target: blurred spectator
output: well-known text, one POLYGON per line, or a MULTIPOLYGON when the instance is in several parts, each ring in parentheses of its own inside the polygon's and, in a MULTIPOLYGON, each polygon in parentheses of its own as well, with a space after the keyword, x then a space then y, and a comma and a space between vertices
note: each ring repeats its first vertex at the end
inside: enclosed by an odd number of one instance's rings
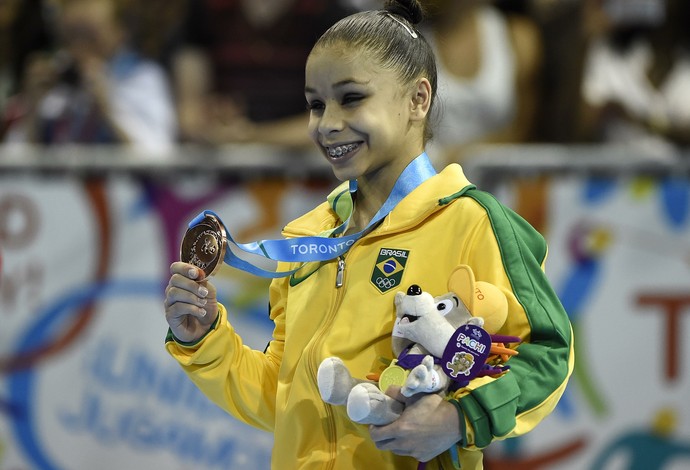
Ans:
POLYGON ((500 4, 509 7, 522 2, 522 11, 531 17, 539 29, 543 47, 542 64, 539 76, 536 82, 539 89, 539 95, 533 139, 537 142, 574 143, 580 138, 577 132, 580 90, 585 44, 583 32, 583 22, 578 19, 583 17, 584 0, 524 0, 520 2, 513 0, 502 0, 500 4))
POLYGON ((673 151, 674 145, 690 145, 690 33, 688 29, 690 18, 690 2, 683 0, 587 0, 586 19, 588 46, 582 82, 583 111, 581 116, 583 137, 589 141, 622 142, 634 145, 644 145, 649 151, 673 151))
POLYGON ((436 51, 438 60, 440 119, 435 132, 433 153, 438 166, 459 159, 471 143, 517 143, 531 140, 538 94, 538 76, 541 64, 541 41, 536 27, 525 15, 505 14, 499 10, 488 0, 432 0, 429 7, 431 15, 430 29, 425 35, 436 51))
POLYGON ((51 44, 51 38, 45 20, 48 11, 43 0, 0 0, 0 112, 4 109, 10 96, 17 92, 27 57, 35 51, 48 49, 51 44))
POLYGON ((118 0, 126 14, 128 28, 131 33, 132 43, 138 52, 144 56, 160 63, 169 73, 173 55, 179 44, 190 0, 118 0))
POLYGON ((304 94, 304 67, 308 53, 316 40, 328 27, 353 10, 334 0, 190 0, 184 44, 176 55, 173 68, 176 85, 178 112, 182 136, 187 141, 220 144, 236 142, 256 142, 300 147, 311 145, 306 132, 307 122, 304 94))
POLYGON ((175 139, 175 117, 174 106, 165 74, 160 66, 143 58, 129 46, 127 32, 116 0, 63 0, 56 21, 60 49, 55 54, 35 56, 27 66, 21 91, 8 108, 6 115, 9 128, 4 140, 11 142, 28 142, 46 144, 85 143, 117 143, 130 144, 138 150, 162 154, 170 149, 175 139))

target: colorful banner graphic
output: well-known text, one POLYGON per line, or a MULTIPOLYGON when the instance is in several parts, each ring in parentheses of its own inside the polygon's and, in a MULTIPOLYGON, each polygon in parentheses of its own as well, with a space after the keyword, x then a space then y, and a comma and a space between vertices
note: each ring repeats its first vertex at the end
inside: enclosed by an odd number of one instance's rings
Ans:
MULTIPOLYGON (((66 176, 48 179, 30 175, 0 178, 0 470, 66 470, 164 468, 173 470, 268 469, 273 436, 238 423, 203 397, 164 351, 165 324, 162 301, 170 263, 179 258, 179 244, 188 220, 204 209, 213 209, 240 241, 278 237, 284 224, 324 200, 332 181, 223 183, 213 178, 198 177, 165 182, 138 177, 79 178, 66 176)), ((690 468, 690 350, 684 339, 690 337, 690 183, 687 178, 633 178, 589 179, 561 176, 543 181, 539 199, 518 193, 531 186, 508 181, 499 191, 509 200, 529 201, 550 246, 547 271, 572 320, 576 335, 576 370, 560 406, 534 431, 523 437, 493 444, 486 452, 486 469, 614 469, 675 470, 690 468)), ((224 266, 214 279, 221 299, 229 308, 231 321, 249 345, 263 350, 273 329, 267 315, 267 281, 224 266)), ((390 283, 405 266, 402 253, 387 253, 373 269, 390 283)))

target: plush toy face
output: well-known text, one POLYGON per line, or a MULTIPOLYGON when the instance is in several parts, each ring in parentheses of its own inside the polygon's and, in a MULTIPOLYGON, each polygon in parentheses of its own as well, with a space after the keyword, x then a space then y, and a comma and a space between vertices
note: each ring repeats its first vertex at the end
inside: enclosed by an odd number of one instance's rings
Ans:
POLYGON ((408 346, 414 342, 433 354, 440 350, 442 354, 448 338, 462 325, 474 320, 473 323, 480 323, 482 319, 474 318, 459 297, 451 292, 434 298, 428 292, 423 292, 419 286, 413 285, 408 290, 406 294, 398 292, 395 297, 396 319, 392 335, 392 344, 393 352, 397 356, 408 346))

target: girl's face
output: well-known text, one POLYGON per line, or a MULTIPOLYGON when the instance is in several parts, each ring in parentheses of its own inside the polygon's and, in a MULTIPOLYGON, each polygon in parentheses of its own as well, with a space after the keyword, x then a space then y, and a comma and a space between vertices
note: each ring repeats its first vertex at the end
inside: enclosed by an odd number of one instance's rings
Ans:
POLYGON ((417 89, 414 84, 403 86, 394 71, 384 68, 367 54, 347 51, 344 47, 333 45, 313 50, 307 62, 305 93, 310 115, 308 128, 310 136, 332 166, 336 177, 343 181, 370 174, 395 162, 407 163, 423 151, 423 133, 424 119, 419 119, 417 89))

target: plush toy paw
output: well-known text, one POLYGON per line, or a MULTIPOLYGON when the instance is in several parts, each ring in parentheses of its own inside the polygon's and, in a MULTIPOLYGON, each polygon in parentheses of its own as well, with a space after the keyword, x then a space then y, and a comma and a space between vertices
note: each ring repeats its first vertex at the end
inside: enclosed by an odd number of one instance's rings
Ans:
POLYGON ((347 402, 347 409, 348 415, 352 421, 363 424, 385 425, 397 420, 402 413, 404 405, 383 393, 375 384, 364 382, 355 386, 350 393, 347 402))
POLYGON ((334 405, 346 405, 348 396, 353 387, 359 382, 351 376, 349 371, 341 359, 337 357, 328 357, 320 365, 317 374, 317 380, 318 386, 322 399, 327 403, 334 405))
POLYGON ((407 397, 420 393, 433 393, 439 391, 447 385, 447 381, 442 380, 442 375, 438 373, 434 366, 434 357, 427 354, 420 364, 411 370, 404 385, 401 389, 401 393, 407 397))

